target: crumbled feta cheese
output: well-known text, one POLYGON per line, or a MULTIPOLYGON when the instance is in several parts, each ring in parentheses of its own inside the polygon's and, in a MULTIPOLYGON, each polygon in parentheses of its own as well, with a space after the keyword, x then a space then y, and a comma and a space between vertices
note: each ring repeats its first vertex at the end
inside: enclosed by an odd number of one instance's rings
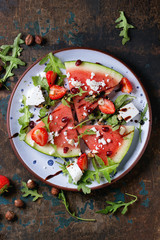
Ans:
POLYGON ((93 128, 89 129, 95 132, 97 132, 96 128, 95 127, 91 127, 93 128))
POLYGON ((26 97, 26 105, 32 105, 30 106, 37 105, 38 105, 44 102, 45 100, 43 96, 42 92, 40 88, 40 86, 36 86, 30 89, 29 90, 26 97))
POLYGON ((68 79, 70 77, 70 73, 69 72, 66 74, 68 79))
POLYGON ((96 146, 95 149, 98 150, 100 149, 96 146))
POLYGON ((99 152, 97 150, 93 150, 92 153, 95 154, 99 152))
POLYGON ((93 91, 89 91, 89 95, 93 95, 93 91))
POLYGON ((86 149, 85 152, 86 154, 90 153, 90 150, 86 149))
POLYGON ((67 131, 64 131, 64 135, 67 136, 67 131))
POLYGON ((103 85, 101 84, 104 82, 98 82, 94 80, 87 79, 86 82, 87 85, 94 91, 98 91, 99 87, 103 85))
POLYGON ((70 81, 73 86, 78 88, 83 85, 82 84, 80 81, 76 80, 73 79, 75 78, 71 78, 71 81, 70 81))
POLYGON ((74 142, 75 144, 74 139, 69 139, 68 142, 68 144, 72 145, 73 146, 74 146, 74 142))
POLYGON ((87 116, 87 113, 85 112, 84 111, 83 116, 87 116))
POLYGON ((49 155, 53 155, 55 153, 55 149, 54 148, 49 151, 49 155))
POLYGON ((81 178, 83 174, 83 173, 77 164, 78 163, 74 163, 70 164, 67 168, 67 169, 73 180, 76 184, 77 184, 77 183, 81 178))
POLYGON ((124 134, 126 130, 125 127, 121 126, 119 130, 119 134, 122 135, 124 134))
POLYGON ((137 108, 135 107, 133 103, 130 103, 126 105, 121 108, 120 107, 119 114, 126 122, 128 122, 136 116, 139 112, 137 108))
POLYGON ((98 143, 102 143, 104 146, 106 143, 106 142, 104 138, 100 138, 102 139, 98 139, 98 143))
POLYGON ((54 140, 53 136, 54 132, 48 132, 48 142, 52 143, 53 144, 54 144, 54 140))
POLYGON ((91 72, 91 78, 92 80, 95 75, 95 73, 91 72))
POLYGON ((57 119, 58 117, 59 116, 54 117, 57 119))
POLYGON ((55 132, 55 137, 58 137, 59 135, 58 131, 55 132))
POLYGON ((77 147, 79 143, 77 142, 74 143, 75 147, 77 147))
POLYGON ((99 137, 100 136, 100 132, 98 130, 96 133, 96 137, 99 137))
POLYGON ((107 82, 111 81, 109 80, 111 79, 107 79, 107 82))
POLYGON ((50 113, 49 118, 49 120, 52 121, 53 119, 53 117, 50 113))
POLYGON ((111 142, 111 139, 108 139, 106 140, 108 144, 109 143, 111 142))
POLYGON ((83 109, 86 110, 86 106, 84 106, 83 109))
POLYGON ((36 75, 42 77, 40 78, 45 78, 46 76, 46 72, 41 72, 36 75))
POLYGON ((121 145, 120 141, 119 143, 118 143, 120 147, 121 145))
POLYGON ((35 141, 33 139, 32 141, 32 137, 29 141, 29 145, 31 145, 33 147, 35 145, 35 141))
POLYGON ((109 74, 105 74, 106 78, 109 74))
POLYGON ((87 86, 83 87, 86 89, 84 90, 87 90, 87 86))
POLYGON ((72 129, 74 128, 69 126, 68 129, 72 129))
POLYGON ((106 85, 103 79, 102 81, 102 87, 104 87, 106 85))

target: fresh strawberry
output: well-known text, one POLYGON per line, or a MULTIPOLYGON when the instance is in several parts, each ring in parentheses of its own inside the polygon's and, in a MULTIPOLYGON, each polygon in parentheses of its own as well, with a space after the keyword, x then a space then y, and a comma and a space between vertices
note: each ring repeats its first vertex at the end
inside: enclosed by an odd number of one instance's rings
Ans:
POLYGON ((57 77, 57 73, 52 71, 48 71, 46 74, 46 77, 49 87, 52 87, 55 82, 55 81, 57 77))
POLYGON ((10 182, 8 178, 2 175, 0 175, 0 194, 1 194, 6 191, 7 191, 8 187, 10 186, 10 182))
POLYGON ((120 83, 121 87, 121 91, 125 93, 129 93, 132 92, 132 88, 133 90, 131 82, 127 79, 128 78, 123 77, 120 83))
POLYGON ((87 170, 88 168, 88 161, 87 156, 85 153, 83 154, 78 158, 77 163, 77 164, 81 170, 87 170))
POLYGON ((34 140, 38 145, 43 146, 47 143, 48 139, 48 134, 46 129, 42 127, 36 129, 32 132, 31 136, 32 140, 34 140))
POLYGON ((56 85, 53 85, 50 89, 49 96, 51 100, 54 100, 62 98, 66 93, 67 91, 68 90, 64 88, 64 87, 56 85))
POLYGON ((113 114, 115 111, 115 107, 112 101, 108 100, 109 99, 104 99, 104 104, 103 105, 99 105, 99 107, 100 111, 106 114, 113 114))

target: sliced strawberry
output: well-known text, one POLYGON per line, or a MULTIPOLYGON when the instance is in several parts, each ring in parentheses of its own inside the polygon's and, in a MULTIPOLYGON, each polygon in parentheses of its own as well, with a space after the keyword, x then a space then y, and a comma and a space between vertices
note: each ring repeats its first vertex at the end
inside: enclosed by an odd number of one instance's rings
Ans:
POLYGON ((78 158, 77 163, 80 169, 83 170, 87 170, 88 168, 88 161, 87 156, 85 153, 83 154, 78 158))
POLYGON ((57 77, 57 73, 52 71, 48 71, 46 74, 46 77, 49 87, 52 87, 55 82, 55 81, 57 77))
POLYGON ((31 136, 32 140, 34 140, 38 145, 43 146, 47 143, 48 139, 48 134, 46 129, 42 127, 36 129, 32 132, 31 136))
POLYGON ((128 78, 123 77, 120 83, 121 87, 121 91, 125 93, 129 93, 132 92, 132 88, 133 90, 131 82, 127 79, 128 78))
POLYGON ((100 111, 106 114, 113 114, 115 111, 115 107, 112 101, 108 100, 109 99, 104 99, 104 104, 103 105, 99 105, 99 107, 100 111))
POLYGON ((49 96, 51 100, 54 100, 62 98, 66 93, 67 91, 68 90, 64 88, 64 87, 56 85, 53 85, 50 89, 49 96))
POLYGON ((0 175, 0 194, 1 194, 6 191, 7 191, 8 187, 10 186, 10 182, 8 178, 2 175, 0 175))

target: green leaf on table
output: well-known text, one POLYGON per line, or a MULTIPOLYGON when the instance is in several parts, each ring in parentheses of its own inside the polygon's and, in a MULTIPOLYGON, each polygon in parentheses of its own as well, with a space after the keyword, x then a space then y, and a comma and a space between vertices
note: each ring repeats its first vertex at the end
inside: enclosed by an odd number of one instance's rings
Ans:
POLYGON ((24 105, 19 111, 20 113, 24 113, 23 116, 19 117, 18 122, 21 126, 20 132, 19 135, 20 140, 24 140, 27 132, 30 120, 30 119, 33 115, 29 110, 29 106, 26 105, 26 98, 23 94, 22 104, 24 104, 24 105))
POLYGON ((130 24, 129 25, 123 11, 120 11, 120 17, 114 22, 119 24, 116 25, 116 28, 123 28, 120 33, 119 36, 123 37, 122 42, 122 43, 124 46, 126 42, 130 40, 129 36, 128 35, 128 31, 130 28, 134 28, 134 26, 130 24))
POLYGON ((62 189, 58 196, 59 199, 63 201, 62 202, 64 205, 68 213, 74 218, 78 220, 90 222, 94 222, 97 220, 93 219, 86 219, 79 217, 75 215, 75 212, 71 213, 70 209, 69 208, 69 203, 68 203, 64 194, 63 190, 62 189))
POLYGON ((137 196, 126 193, 126 195, 127 195, 134 198, 134 199, 127 203, 123 202, 124 201, 119 201, 115 202, 107 201, 105 202, 109 205, 106 208, 96 212, 97 213, 107 214, 109 213, 114 214, 119 208, 123 207, 122 211, 121 212, 122 216, 123 215, 127 212, 128 208, 128 206, 133 204, 133 203, 137 201, 138 197, 137 199, 137 196))
POLYGON ((22 185, 21 192, 24 194, 21 196, 26 197, 28 197, 30 195, 35 198, 32 199, 32 201, 36 201, 38 198, 42 198, 43 196, 43 195, 38 193, 36 189, 33 190, 29 189, 28 188, 26 183, 22 181, 22 185))

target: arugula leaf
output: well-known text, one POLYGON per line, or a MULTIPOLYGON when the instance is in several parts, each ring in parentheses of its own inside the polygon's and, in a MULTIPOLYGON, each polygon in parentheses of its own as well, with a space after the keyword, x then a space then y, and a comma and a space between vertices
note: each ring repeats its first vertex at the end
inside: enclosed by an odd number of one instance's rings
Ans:
POLYGON ((114 103, 115 107, 116 110, 122 107, 127 104, 133 100, 133 98, 136 98, 133 96, 131 96, 127 94, 123 94, 123 95, 118 96, 115 101, 114 103))
POLYGON ((18 65, 20 65, 24 66, 25 64, 26 63, 22 61, 18 58, 16 57, 20 56, 20 54, 22 50, 23 49, 19 47, 19 45, 24 43, 24 42, 21 38, 20 40, 21 34, 21 32, 15 39, 13 45, 3 45, 0 47, 4 50, 0 52, 0 57, 5 64, 6 64, 5 67, 6 71, 5 74, 1 80, 0 78, 0 82, 2 83, 6 81, 6 79, 14 75, 14 73, 12 73, 12 71, 14 68, 18 68, 18 65), (6 56, 8 53, 11 48, 12 50, 12 56, 6 56), (8 64, 7 66, 6 62, 10 62, 9 66, 8 64))
POLYGON ((33 115, 29 110, 29 106, 26 105, 26 98, 23 94, 22 104, 24 104, 24 108, 23 106, 19 111, 20 113, 24 113, 24 115, 20 117, 19 116, 18 122, 21 126, 20 132, 19 135, 20 140, 24 140, 26 135, 26 131, 27 132, 30 120, 30 119, 33 115))
POLYGON ((94 222, 97 220, 93 219, 87 219, 81 218, 75 215, 75 212, 71 213, 69 209, 69 203, 68 203, 64 194, 63 190, 62 189, 58 196, 59 199, 63 201, 62 202, 64 205, 68 213, 74 218, 82 221, 94 222))
POLYGON ((124 201, 119 201, 115 202, 107 201, 105 202, 109 205, 106 208, 96 212, 97 213, 107 214, 110 213, 114 214, 119 208, 123 207, 123 211, 122 209, 121 214, 123 214, 123 215, 127 212, 128 208, 128 206, 132 204, 137 201, 138 197, 137 199, 137 196, 126 193, 126 195, 133 197, 134 199, 127 203, 123 202, 124 201))
POLYGON ((49 91, 49 86, 46 78, 41 78, 41 76, 33 76, 32 79, 34 86, 36 86, 40 85, 42 89, 47 91, 48 93, 49 91))
MULTIPOLYGON (((82 182, 78 183, 78 184, 77 188, 79 192, 81 189, 83 193, 86 194, 90 194, 91 193, 91 189, 87 186, 86 187, 86 183, 82 182)), ((88 182, 87 185, 91 184, 92 183, 88 182)))
POLYGON ((42 118, 47 114, 49 110, 44 107, 40 109, 39 113, 39 117, 42 118))
POLYGON ((69 102, 71 102, 72 98, 76 96, 82 96, 84 92, 85 93, 87 92, 82 90, 84 89, 80 88, 79 87, 79 92, 75 94, 70 94, 72 93, 67 94, 63 99, 64 99, 69 102))
POLYGON ((65 106, 66 106, 70 107, 69 103, 64 99, 66 98, 62 98, 61 103, 65 106))
POLYGON ((91 116, 91 117, 88 119, 83 121, 74 127, 72 128, 75 129, 78 127, 82 128, 83 125, 87 122, 95 119, 94 115, 92 115, 92 117, 91 115, 92 114, 88 115, 91 116))
POLYGON ((148 109, 148 105, 147 103, 144 109, 141 113, 139 125, 139 127, 137 128, 139 132, 139 137, 140 143, 142 140, 141 138, 142 128, 141 129, 142 121, 143 123, 148 120, 145 116, 148 109))
POLYGON ((134 28, 134 26, 130 24, 127 23, 127 20, 125 16, 123 11, 120 11, 120 17, 114 22, 119 24, 116 25, 116 28, 123 28, 120 33, 119 36, 123 37, 122 42, 122 43, 124 46, 126 42, 130 40, 129 36, 128 35, 128 29, 130 28, 134 28), (119 22, 121 23, 118 23, 119 22))
POLYGON ((35 198, 32 199, 32 201, 36 201, 38 198, 42 198, 44 196, 42 194, 38 194, 37 190, 36 189, 32 190, 28 189, 27 184, 26 183, 22 181, 22 186, 23 186, 21 190, 22 193, 25 193, 21 196, 26 197, 30 195, 35 198))
POLYGON ((84 136, 85 135, 93 135, 97 133, 92 130, 88 129, 86 129, 82 134, 78 136, 78 140, 84 136))
POLYGON ((95 95, 91 96, 86 96, 84 99, 84 100, 89 102, 92 103, 98 101, 98 100, 95 95))

